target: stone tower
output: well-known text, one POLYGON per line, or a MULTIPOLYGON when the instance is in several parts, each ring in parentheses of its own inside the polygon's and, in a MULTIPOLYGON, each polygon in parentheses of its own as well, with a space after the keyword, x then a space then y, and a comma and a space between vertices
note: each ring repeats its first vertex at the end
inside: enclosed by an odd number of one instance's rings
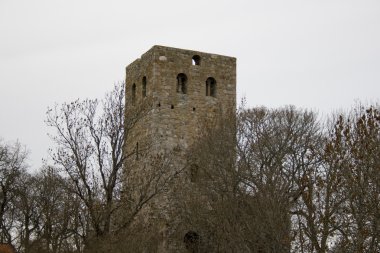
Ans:
MULTIPOLYGON (((175 166, 181 166, 185 161, 181 159, 189 148, 199 137, 202 132, 202 123, 208 120, 223 116, 223 112, 232 111, 236 108, 236 58, 190 50, 186 50, 161 46, 154 46, 139 58, 126 67, 126 96, 127 108, 132 109, 149 99, 152 108, 148 113, 127 136, 125 151, 131 153, 136 152, 133 160, 135 171, 131 173, 129 181, 137 182, 144 177, 138 168, 150 163, 139 155, 140 150, 147 150, 151 154, 169 152, 176 148, 181 150, 175 166)), ((173 203, 162 197, 159 207, 159 212, 165 212, 166 208, 170 209, 173 203)), ((170 223, 171 217, 166 217, 166 223, 170 223)), ((131 161, 128 161, 130 167, 131 161)), ((180 252, 177 248, 176 252, 180 252)))

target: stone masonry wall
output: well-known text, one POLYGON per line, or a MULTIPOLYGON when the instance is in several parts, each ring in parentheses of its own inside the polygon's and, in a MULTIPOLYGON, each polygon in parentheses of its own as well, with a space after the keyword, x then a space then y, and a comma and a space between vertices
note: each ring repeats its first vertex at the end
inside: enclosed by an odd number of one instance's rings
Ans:
MULTIPOLYGON (((187 149, 198 139, 206 122, 211 122, 218 117, 223 117, 228 111, 235 110, 236 104, 236 59, 232 57, 161 46, 153 46, 152 48, 132 63, 126 67, 126 110, 132 110, 142 103, 144 99, 150 99, 152 108, 148 115, 139 122, 125 141, 125 152, 132 153, 138 148, 143 149, 148 148, 151 154, 160 153, 178 148, 185 154, 187 149), (186 89, 186 95, 177 89, 178 83, 177 77, 180 73, 187 76, 186 89), (206 80, 211 77, 216 81, 216 88, 212 97, 209 90, 206 96, 206 80), (143 95, 143 77, 146 77, 146 98, 143 95), (198 65, 194 64, 193 59, 200 60, 198 65), (133 95, 135 99, 134 105, 131 104, 133 95), (134 84, 136 88, 132 89, 134 84)), ((142 159, 136 160, 128 160, 129 167, 133 167, 134 171, 129 176, 128 182, 138 182, 144 178, 139 171, 139 167, 150 162, 142 159)), ((159 209, 170 208, 171 204, 164 195, 160 201, 159 209)), ((180 166, 186 161, 180 157, 176 165, 180 166)), ((150 211, 145 211, 144 216, 156 211, 153 207, 150 211)), ((172 222, 169 216, 166 222, 172 222)), ((172 252, 181 252, 176 249, 172 252)), ((159 211, 165 213, 164 209, 159 211)), ((163 251, 170 252, 170 250, 163 251)))
POLYGON ((163 139, 165 144, 161 142, 159 149, 166 148, 172 148, 177 145, 187 148, 194 141, 201 130, 198 126, 206 120, 215 117, 218 110, 227 110, 236 107, 236 58, 194 51, 178 49, 159 46, 154 46, 139 59, 135 61, 126 68, 126 93, 127 101, 131 99, 132 93, 132 85, 136 83, 136 104, 142 101, 142 80, 145 75, 147 82, 147 96, 153 98, 153 110, 148 119, 144 120, 144 125, 141 124, 141 129, 136 130, 135 141, 129 141, 130 148, 134 148, 137 141, 147 137, 163 139), (187 93, 183 94, 177 92, 177 76, 183 72, 187 77, 187 93), (216 97, 206 96, 206 79, 212 76, 216 81, 216 97), (201 57, 200 65, 192 65, 192 58, 195 54, 201 57))

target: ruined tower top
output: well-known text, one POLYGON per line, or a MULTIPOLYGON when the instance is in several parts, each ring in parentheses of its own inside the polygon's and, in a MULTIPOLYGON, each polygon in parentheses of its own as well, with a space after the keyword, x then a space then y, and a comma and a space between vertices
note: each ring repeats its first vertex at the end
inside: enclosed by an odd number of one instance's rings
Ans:
POLYGON ((205 119, 215 117, 216 110, 234 110, 236 103, 236 58, 190 50, 180 49, 156 45, 132 63, 126 67, 126 101, 130 103, 132 107, 148 97, 153 98, 154 108, 149 119, 144 120, 144 128, 148 131, 136 131, 136 143, 149 132, 149 136, 156 139, 160 138, 171 147, 180 143, 186 147, 193 142, 199 130, 200 122, 204 122, 205 119))
POLYGON ((235 92, 236 86, 236 58, 225 56, 194 51, 161 46, 156 45, 132 63, 126 67, 126 80, 127 86, 131 85, 130 98, 134 102, 146 96, 151 95, 155 98, 159 98, 160 96, 187 95, 181 97, 190 99, 191 97, 205 100, 205 97, 211 97, 219 99, 223 99, 235 92), (168 93, 162 94, 163 89, 168 93))

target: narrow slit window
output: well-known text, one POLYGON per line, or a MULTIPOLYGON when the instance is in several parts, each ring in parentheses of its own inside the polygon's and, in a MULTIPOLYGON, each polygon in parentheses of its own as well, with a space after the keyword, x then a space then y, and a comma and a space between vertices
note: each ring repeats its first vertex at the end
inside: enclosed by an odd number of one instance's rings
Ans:
POLYGON ((216 97, 216 80, 214 78, 210 77, 206 80, 206 96, 209 96, 216 97))
POLYGON ((139 160, 139 144, 137 141, 136 146, 135 150, 136 149, 135 151, 136 153, 136 160, 139 160))
POLYGON ((132 93, 131 97, 132 105, 135 105, 136 99, 136 85, 137 84, 133 83, 132 88, 132 93))
POLYGON ((142 97, 146 97, 147 95, 147 80, 145 76, 142 78, 142 97))
POLYGON ((179 93, 186 94, 187 92, 187 76, 185 74, 181 73, 179 75, 178 73, 177 80, 177 92, 179 93))

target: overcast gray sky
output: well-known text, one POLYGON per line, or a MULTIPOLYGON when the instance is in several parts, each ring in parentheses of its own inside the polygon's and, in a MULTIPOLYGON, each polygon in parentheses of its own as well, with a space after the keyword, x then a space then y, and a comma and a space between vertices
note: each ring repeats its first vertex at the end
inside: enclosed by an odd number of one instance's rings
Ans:
POLYGON ((50 141, 46 134, 48 130, 44 123, 46 108, 57 103, 68 102, 78 98, 91 98, 102 97, 105 92, 110 90, 113 84, 124 79, 124 67, 156 44, 233 56, 237 58, 238 98, 245 96, 249 106, 263 105, 273 107, 291 104, 300 107, 315 109, 325 113, 339 109, 349 108, 358 99, 365 102, 379 101, 380 91, 380 0, 230 0, 170 0, 148 1, 110 0, 106 1, 84 0, 0 0, 0 137, 8 141, 18 140, 27 146, 31 152, 29 164, 34 168, 41 166, 41 158, 46 157, 50 141))

